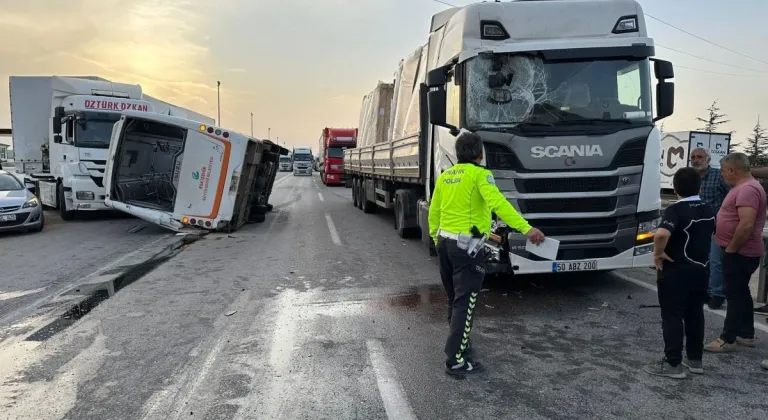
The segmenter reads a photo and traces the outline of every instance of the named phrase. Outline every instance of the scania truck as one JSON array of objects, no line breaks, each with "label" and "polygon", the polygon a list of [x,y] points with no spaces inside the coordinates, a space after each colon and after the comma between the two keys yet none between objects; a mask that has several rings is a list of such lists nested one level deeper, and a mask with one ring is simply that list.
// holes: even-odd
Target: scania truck
[{"label": "scania truck", "polygon": [[141,86],[113,82],[94,76],[74,77],[46,76],[42,77],[11,76],[9,80],[13,142],[16,153],[16,171],[24,177],[25,184],[38,195],[43,205],[59,209],[61,216],[64,220],[71,220],[78,211],[96,211],[109,209],[104,203],[105,195],[103,180],[107,151],[113,126],[119,119],[122,112],[130,111],[152,113],[156,104],[162,113],[201,119],[208,118],[147,96],[143,95]]},{"label": "scania truck", "polygon": [[[674,99],[673,64],[655,57],[654,41],[646,34],[646,24],[640,3],[633,0],[528,1],[486,2],[448,9],[433,16],[427,41],[401,62],[396,77],[386,142],[345,151],[345,170],[353,180],[353,203],[369,214],[381,208],[394,208],[394,226],[401,237],[418,236],[434,252],[427,221],[430,200],[438,175],[456,163],[454,145],[461,128],[477,133],[485,143],[483,165],[492,171],[497,187],[530,223],[561,243],[555,260],[548,260],[525,251],[525,236],[506,227],[499,219],[493,222],[493,230],[501,239],[501,243],[487,243],[487,273],[533,273],[606,270],[652,266],[652,240],[660,218],[660,134],[653,122],[672,115]],[[363,110],[360,115],[376,115]]]}]

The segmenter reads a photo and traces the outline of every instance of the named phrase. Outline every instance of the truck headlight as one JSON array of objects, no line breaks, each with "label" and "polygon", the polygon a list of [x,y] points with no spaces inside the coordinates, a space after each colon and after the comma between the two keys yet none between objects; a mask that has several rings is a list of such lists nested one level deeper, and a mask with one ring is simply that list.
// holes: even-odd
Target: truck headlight
[{"label": "truck headlight", "polygon": [[638,226],[636,238],[636,245],[640,245],[645,244],[652,242],[656,231],[660,223],[661,218],[657,218],[652,220],[638,223]]},{"label": "truck headlight", "polygon": [[331,170],[341,170],[343,169],[343,165],[330,165]]},{"label": "truck headlight", "polygon": [[32,198],[24,203],[22,207],[23,208],[33,208],[38,207],[39,203],[39,200],[35,197]]},{"label": "truck headlight", "polygon": [[94,200],[95,196],[94,192],[88,191],[77,191],[76,194],[76,198],[79,200]]}]

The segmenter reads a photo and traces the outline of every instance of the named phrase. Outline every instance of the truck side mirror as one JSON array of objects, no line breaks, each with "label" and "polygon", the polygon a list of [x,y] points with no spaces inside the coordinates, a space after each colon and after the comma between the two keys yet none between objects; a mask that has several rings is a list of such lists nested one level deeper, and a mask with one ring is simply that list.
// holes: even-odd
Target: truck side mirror
[{"label": "truck side mirror", "polygon": [[452,64],[429,71],[427,74],[427,81],[426,85],[428,89],[427,96],[427,103],[430,123],[437,126],[448,128],[453,132],[459,132],[456,126],[446,123],[446,112],[447,100],[446,85],[448,78],[448,71],[452,68]]},{"label": "truck side mirror", "polygon": [[53,138],[54,139],[54,143],[61,144],[63,141],[61,134],[55,134]]},{"label": "truck side mirror", "polygon": [[62,126],[62,119],[64,116],[64,107],[59,106],[54,109],[54,113],[52,121],[52,128],[54,134],[60,134]]},{"label": "truck side mirror", "polygon": [[672,115],[674,111],[674,83],[666,80],[674,78],[674,71],[672,63],[668,61],[652,58],[654,65],[654,72],[658,82],[656,88],[656,108],[657,114],[653,121],[655,122]]}]

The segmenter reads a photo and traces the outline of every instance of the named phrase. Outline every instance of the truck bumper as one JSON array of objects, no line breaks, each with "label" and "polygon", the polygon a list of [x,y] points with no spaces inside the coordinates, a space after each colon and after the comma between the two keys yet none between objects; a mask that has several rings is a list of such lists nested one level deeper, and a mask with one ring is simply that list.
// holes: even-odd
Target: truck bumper
[{"label": "truck bumper", "polygon": [[[88,177],[73,177],[70,181],[70,186],[68,190],[65,189],[65,197],[72,200],[72,207],[68,210],[87,211],[98,211],[111,209],[105,204],[105,189],[96,185],[93,180]],[[90,195],[89,193],[93,193],[93,199],[84,199],[82,194]],[[78,199],[78,193],[82,195]]]},{"label": "truck bumper", "polygon": [[644,268],[653,267],[653,263],[652,248],[647,245],[643,245],[635,247],[613,257],[578,260],[548,261],[536,261],[528,259],[512,253],[509,254],[510,264],[513,269],[515,274],[526,274],[547,273],[601,271],[618,269],[639,268]]},{"label": "truck bumper", "polygon": [[342,173],[324,173],[326,185],[327,184],[342,184],[344,183],[346,179],[346,175]]}]

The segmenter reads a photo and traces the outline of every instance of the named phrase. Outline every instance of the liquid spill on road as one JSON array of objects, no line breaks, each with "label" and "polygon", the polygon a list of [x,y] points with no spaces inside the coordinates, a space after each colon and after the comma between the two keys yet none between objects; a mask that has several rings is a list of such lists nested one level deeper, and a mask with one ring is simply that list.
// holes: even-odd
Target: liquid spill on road
[{"label": "liquid spill on road", "polygon": [[163,249],[154,256],[143,262],[109,271],[101,274],[116,274],[109,280],[98,283],[81,285],[74,289],[64,293],[63,295],[86,296],[73,305],[58,317],[26,338],[27,341],[46,341],[75,323],[104,301],[110,298],[119,291],[133,283],[179,253],[187,246],[200,238],[196,235],[183,236],[181,241],[176,242]]}]

